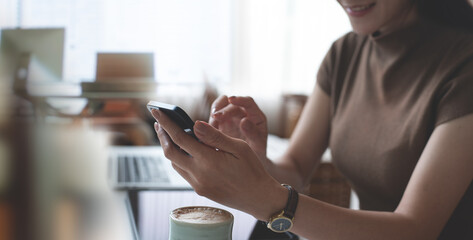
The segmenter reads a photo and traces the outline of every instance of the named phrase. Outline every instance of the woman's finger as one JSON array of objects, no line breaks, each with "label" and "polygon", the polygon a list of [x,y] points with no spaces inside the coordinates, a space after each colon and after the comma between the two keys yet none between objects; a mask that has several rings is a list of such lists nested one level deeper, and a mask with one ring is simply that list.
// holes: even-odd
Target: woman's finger
[{"label": "woman's finger", "polygon": [[165,157],[170,160],[180,168],[183,169],[188,170],[192,169],[193,159],[188,155],[181,150],[174,143],[166,132],[160,125],[159,123],[155,123],[154,126],[161,145],[163,149]]},{"label": "woman's finger", "polygon": [[229,104],[228,97],[225,95],[221,95],[212,103],[211,108],[211,114],[223,108]]},{"label": "woman's finger", "polygon": [[230,121],[230,119],[235,118],[242,118],[246,116],[246,114],[244,110],[240,107],[232,104],[230,104],[221,109],[217,111],[212,114],[212,118],[216,119],[218,121]]},{"label": "woman's finger", "polygon": [[225,134],[206,123],[202,121],[197,121],[194,126],[194,130],[197,136],[202,142],[211,147],[215,149],[215,148],[232,154],[235,156],[239,156],[241,152],[247,151],[248,150],[243,148],[244,141],[239,139],[233,138]]},{"label": "woman's finger", "polygon": [[[208,146],[199,142],[193,137],[188,134],[175,123],[160,110],[153,109],[152,114],[158,120],[159,125],[168,136],[168,142],[173,143],[179,147],[187,153],[180,152],[183,154],[187,155],[189,154],[194,157],[198,159],[203,158],[208,155],[215,151],[215,149]],[[175,152],[170,151],[170,155]],[[191,156],[190,159],[194,159]],[[178,163],[181,167],[183,166]]]},{"label": "woman's finger", "polygon": [[160,127],[164,129],[164,130],[171,139],[173,143],[177,145],[185,151],[192,155],[190,149],[194,148],[194,149],[200,145],[198,141],[194,138],[188,134],[182,129],[163,112],[156,109],[152,109],[152,114],[159,124]]},{"label": "woman's finger", "polygon": [[248,119],[258,125],[259,124],[263,123],[267,120],[264,114],[261,109],[260,109],[252,97],[239,97],[233,96],[229,98],[228,99],[228,100],[231,104],[242,107],[245,109]]},{"label": "woman's finger", "polygon": [[226,95],[221,95],[213,102],[211,106],[211,110],[209,118],[209,124],[215,127],[218,127],[218,122],[213,116],[213,114],[228,105],[229,105],[228,99]]},{"label": "woman's finger", "polygon": [[258,129],[256,124],[251,121],[247,118],[243,118],[240,123],[240,128],[241,128],[244,135],[248,139],[259,139],[263,136],[261,136],[262,132]]}]

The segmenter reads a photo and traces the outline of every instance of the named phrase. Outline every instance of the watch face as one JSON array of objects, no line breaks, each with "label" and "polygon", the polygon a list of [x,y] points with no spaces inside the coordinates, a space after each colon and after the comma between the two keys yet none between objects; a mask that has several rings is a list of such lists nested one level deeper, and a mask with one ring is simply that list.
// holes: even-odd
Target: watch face
[{"label": "watch face", "polygon": [[292,226],[292,222],[290,219],[282,217],[283,218],[278,218],[274,220],[271,224],[271,228],[273,231],[280,232],[285,232],[289,230]]}]

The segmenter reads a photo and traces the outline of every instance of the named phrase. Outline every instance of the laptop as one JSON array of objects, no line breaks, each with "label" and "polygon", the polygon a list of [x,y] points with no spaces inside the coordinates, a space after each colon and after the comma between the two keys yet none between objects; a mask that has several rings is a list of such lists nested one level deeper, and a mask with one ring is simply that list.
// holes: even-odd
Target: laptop
[{"label": "laptop", "polygon": [[171,164],[170,160],[166,159],[163,150],[160,146],[114,146],[109,148],[109,179],[114,189],[122,190],[192,190],[190,184],[175,171]]}]

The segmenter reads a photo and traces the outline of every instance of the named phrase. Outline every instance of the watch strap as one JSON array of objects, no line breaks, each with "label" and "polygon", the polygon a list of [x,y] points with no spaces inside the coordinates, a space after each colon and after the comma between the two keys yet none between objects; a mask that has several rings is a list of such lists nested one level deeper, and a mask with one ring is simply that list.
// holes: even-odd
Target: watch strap
[{"label": "watch strap", "polygon": [[298,203],[298,194],[296,190],[291,186],[286,184],[282,184],[282,186],[286,187],[289,190],[288,199],[286,206],[284,210],[284,216],[290,219],[293,219],[295,215],[295,213]]}]

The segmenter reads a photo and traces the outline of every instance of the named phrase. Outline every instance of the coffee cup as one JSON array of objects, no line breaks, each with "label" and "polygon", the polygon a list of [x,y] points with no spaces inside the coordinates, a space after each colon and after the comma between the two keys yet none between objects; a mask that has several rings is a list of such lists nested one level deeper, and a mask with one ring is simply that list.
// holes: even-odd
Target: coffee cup
[{"label": "coffee cup", "polygon": [[225,210],[217,208],[205,206],[190,206],[188,207],[183,207],[175,209],[170,213],[170,223],[169,240],[183,240],[187,239],[200,240],[232,240],[232,231],[234,218],[232,214]]}]

